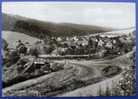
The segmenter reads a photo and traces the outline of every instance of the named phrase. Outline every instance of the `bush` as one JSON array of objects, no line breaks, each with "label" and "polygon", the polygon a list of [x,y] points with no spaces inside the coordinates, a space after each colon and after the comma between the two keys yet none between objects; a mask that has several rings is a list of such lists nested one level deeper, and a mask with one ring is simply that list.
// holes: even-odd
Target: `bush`
[{"label": "bush", "polygon": [[103,89],[99,88],[98,95],[101,96],[134,96],[136,93],[136,86],[135,88],[136,84],[136,71],[135,60],[135,56],[133,56],[132,58],[131,56],[132,63],[129,67],[125,69],[125,71],[122,75],[122,77],[116,85],[114,83],[112,84],[116,86],[113,86],[109,91],[109,88],[107,87],[105,92],[101,90]]}]

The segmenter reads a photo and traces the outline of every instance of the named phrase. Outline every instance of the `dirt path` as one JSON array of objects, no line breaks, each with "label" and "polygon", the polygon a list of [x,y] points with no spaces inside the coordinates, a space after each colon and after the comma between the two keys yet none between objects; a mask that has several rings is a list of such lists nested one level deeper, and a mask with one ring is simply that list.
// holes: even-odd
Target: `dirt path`
[{"label": "dirt path", "polygon": [[[6,93],[7,91],[16,90],[14,91],[28,88],[32,86],[33,87],[37,85],[38,84],[43,83],[49,80],[53,82],[53,84],[56,83],[56,84],[59,83],[61,85],[65,83],[63,82],[66,82],[74,76],[75,75],[72,75],[75,73],[76,78],[81,80],[85,81],[98,77],[103,77],[100,71],[97,67],[102,64],[102,66],[104,62],[104,65],[107,65],[108,61],[102,61],[104,60],[98,61],[77,61],[73,60],[75,61],[68,61],[68,62],[72,67],[73,65],[73,69],[77,69],[77,72],[73,72],[73,74],[72,73],[72,69],[71,71],[67,69],[65,70],[60,71],[53,73],[52,73],[49,75],[45,75],[38,78],[33,79],[25,81],[26,82],[22,82],[6,88],[4,90],[3,88],[3,93]],[[57,77],[59,77],[55,79],[51,79],[51,78],[55,77],[53,78]],[[97,83],[97,84],[101,82],[101,81],[100,79]],[[60,61],[58,62],[62,63],[65,61]],[[81,88],[78,88],[74,90],[78,90]],[[108,78],[106,78],[107,80],[108,82]],[[73,90],[72,92],[74,92]],[[66,79],[67,78],[69,79]],[[103,79],[102,80],[103,82]],[[98,85],[97,86],[98,88]]]},{"label": "dirt path", "polygon": [[[61,75],[61,78],[63,76],[63,78],[67,78],[65,77],[69,75],[66,74],[66,71],[68,71],[69,73],[70,69],[66,70],[63,70],[56,72],[46,75],[36,78],[25,81],[11,86],[7,87],[3,89],[3,92],[5,92],[9,90],[16,90],[14,89],[19,90],[23,88],[26,88],[31,86],[35,86],[37,84],[46,81],[44,80],[49,80],[47,79],[54,77],[57,73],[57,75]],[[93,69],[91,68],[85,67],[82,65],[71,63],[70,62],[70,66],[72,64],[74,69],[78,69],[79,73],[77,71],[76,76],[77,76],[81,78],[83,78],[87,76],[88,75],[93,74]],[[60,74],[64,73],[65,72],[64,76],[62,75]],[[72,74],[71,78],[73,76]],[[82,74],[84,75],[81,75]]]},{"label": "dirt path", "polygon": [[[86,66],[88,65],[81,64],[77,62],[71,62],[71,64],[75,64],[74,65],[82,68],[80,68],[81,70],[80,69],[81,72],[79,73],[84,75],[81,77],[82,82],[83,81],[85,81],[94,77],[98,77],[102,76],[100,71],[98,70],[96,70],[98,69],[93,66],[93,67]],[[84,70],[87,71],[87,74],[84,74],[83,70],[84,72]]]},{"label": "dirt path", "polygon": [[106,90],[108,86],[109,90],[114,86],[115,86],[115,84],[119,81],[122,76],[121,73],[111,78],[109,78],[95,84],[90,85],[85,87],[79,88],[73,91],[65,93],[58,95],[56,96],[61,97],[74,97],[78,96],[76,97],[81,96],[99,96],[99,92],[98,94],[99,90],[103,89],[102,90],[102,91],[106,91]]},{"label": "dirt path", "polygon": [[[114,87],[117,82],[118,84],[118,82],[122,77],[123,70],[122,72],[110,78],[108,78],[95,84],[92,84],[85,87],[76,89],[76,90],[69,92],[58,95],[59,97],[63,97],[78,96],[97,96],[99,95],[98,92],[101,88],[103,91],[107,91],[106,90],[108,86],[109,90]],[[84,64],[82,65],[89,66],[87,65],[91,66],[88,64],[94,64],[92,65],[97,64],[97,65],[104,64],[110,64],[113,62],[109,60],[104,61],[104,60],[100,61],[91,61],[83,62],[79,62],[79,64]],[[119,63],[119,67],[122,68],[127,66],[121,63],[120,65]],[[96,71],[97,69],[94,70],[97,72],[99,71]],[[78,63],[77,60],[76,62]]]}]

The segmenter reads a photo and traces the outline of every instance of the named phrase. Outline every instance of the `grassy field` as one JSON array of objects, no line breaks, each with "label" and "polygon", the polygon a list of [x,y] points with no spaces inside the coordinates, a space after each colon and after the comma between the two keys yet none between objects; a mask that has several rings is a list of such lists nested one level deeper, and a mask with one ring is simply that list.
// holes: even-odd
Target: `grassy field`
[{"label": "grassy field", "polygon": [[28,45],[33,45],[35,42],[39,40],[40,39],[38,39],[34,37],[32,37],[28,35],[22,33],[10,31],[2,31],[2,38],[6,40],[9,45],[9,48],[16,48],[16,44],[18,40],[20,40],[24,42],[24,43],[29,42],[30,44]]}]

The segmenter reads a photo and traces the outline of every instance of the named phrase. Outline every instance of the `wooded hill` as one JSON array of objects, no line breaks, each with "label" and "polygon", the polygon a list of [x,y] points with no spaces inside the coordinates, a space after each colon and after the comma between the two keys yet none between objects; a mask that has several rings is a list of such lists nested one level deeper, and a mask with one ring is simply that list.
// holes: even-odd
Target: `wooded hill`
[{"label": "wooded hill", "polygon": [[41,38],[47,36],[56,36],[54,37],[63,36],[76,36],[74,35],[78,36],[90,34],[100,32],[105,32],[113,30],[112,28],[106,28],[97,26],[85,25],[69,23],[58,23],[46,22],[33,19],[28,18],[15,15],[9,15],[4,13],[2,14],[3,18],[3,30],[14,31],[23,33],[29,35],[33,37]]}]

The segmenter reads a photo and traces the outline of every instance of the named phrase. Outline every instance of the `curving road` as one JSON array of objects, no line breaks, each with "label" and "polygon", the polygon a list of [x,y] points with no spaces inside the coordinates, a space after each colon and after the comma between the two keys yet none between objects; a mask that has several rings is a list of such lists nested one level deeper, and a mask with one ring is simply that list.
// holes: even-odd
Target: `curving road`
[{"label": "curving road", "polygon": [[[107,61],[94,61],[90,60],[92,61],[71,61],[67,62],[73,67],[70,69],[68,69],[60,71],[46,75],[42,76],[38,78],[36,78],[22,82],[6,88],[2,90],[5,94],[7,91],[14,90],[19,90],[23,88],[27,88],[31,86],[35,86],[39,83],[45,83],[45,81],[46,81],[54,77],[60,77],[59,78],[58,80],[58,78],[55,80],[56,79],[52,79],[56,81],[53,82],[55,83],[64,84],[70,80],[68,79],[72,79],[72,77],[76,77],[74,78],[79,79],[85,81],[86,81],[93,78],[99,77],[103,77],[100,70],[99,69],[99,68],[101,64],[103,65],[107,65],[110,63]],[[95,84],[91,85],[91,86],[95,86],[100,87],[98,86],[102,84],[98,84],[100,83],[104,84],[101,82],[108,82],[109,85],[112,85],[109,83],[113,83],[109,80],[111,79],[112,80],[121,78],[119,77],[121,76],[117,76],[121,74],[118,74],[118,75],[114,76],[111,78],[104,78],[104,80],[100,81]],[[71,96],[71,95],[73,96],[78,94],[74,94],[74,91],[80,90],[84,92],[85,91],[80,88],[77,89],[71,92],[66,92],[68,93],[62,95],[65,96],[63,95],[67,96]],[[61,63],[65,61],[59,61]],[[87,85],[86,87],[83,87],[87,89]]]}]

